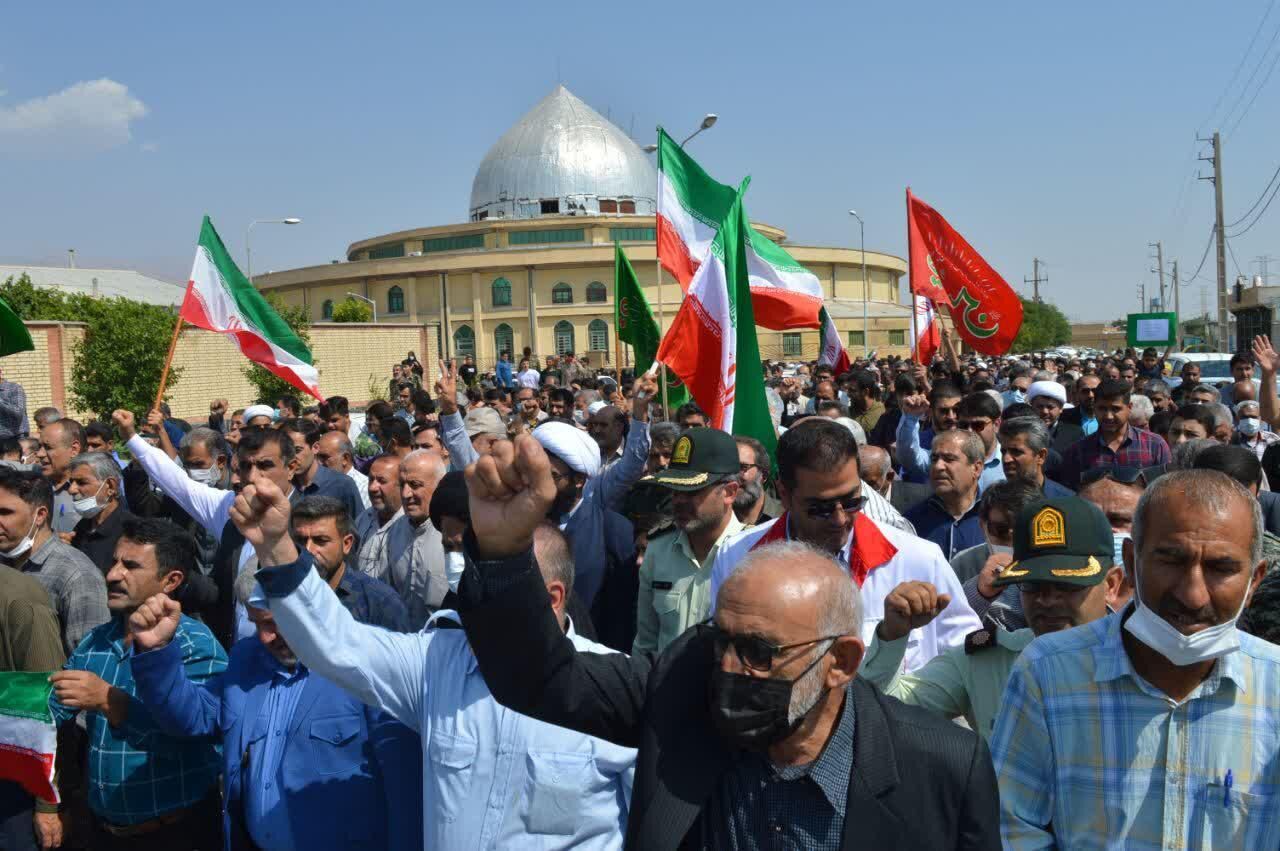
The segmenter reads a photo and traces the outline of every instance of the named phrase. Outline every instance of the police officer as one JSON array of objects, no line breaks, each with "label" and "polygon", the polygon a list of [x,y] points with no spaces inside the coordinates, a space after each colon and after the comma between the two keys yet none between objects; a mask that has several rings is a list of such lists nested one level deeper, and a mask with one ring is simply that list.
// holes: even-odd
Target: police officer
[{"label": "police officer", "polygon": [[647,652],[659,653],[688,627],[705,619],[710,611],[710,581],[713,564],[723,541],[745,528],[733,513],[733,502],[738,492],[740,465],[737,444],[732,436],[715,428],[690,429],[675,441],[669,466],[652,476],[652,484],[671,491],[671,508],[676,530],[651,540],[640,569],[636,635],[632,654]]},{"label": "police officer", "polygon": [[955,718],[961,716],[984,738],[989,737],[1010,670],[1022,650],[1038,635],[1064,630],[1102,618],[1108,614],[1107,597],[1126,582],[1123,565],[1113,563],[1113,537],[1108,520],[1096,505],[1074,496],[1034,501],[1019,513],[1014,530],[1014,560],[997,576],[996,586],[1019,585],[1028,627],[1010,632],[991,621],[966,637],[963,647],[945,652],[911,674],[900,673],[910,631],[931,621],[950,602],[946,594],[939,595],[931,584],[913,581],[900,584],[886,599],[884,620],[879,624],[860,673],[894,698]]}]

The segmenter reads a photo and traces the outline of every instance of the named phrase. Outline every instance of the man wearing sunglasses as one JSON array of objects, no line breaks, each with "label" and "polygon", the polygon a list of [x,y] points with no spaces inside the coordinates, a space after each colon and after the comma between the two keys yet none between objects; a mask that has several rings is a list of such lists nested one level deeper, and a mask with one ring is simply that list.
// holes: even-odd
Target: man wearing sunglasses
[{"label": "man wearing sunglasses", "polygon": [[[859,591],[829,555],[797,541],[760,548],[724,586],[714,624],[688,630],[659,656],[577,653],[552,614],[531,548],[532,534],[554,496],[547,457],[537,443],[522,435],[467,470],[473,533],[465,541],[468,561],[458,593],[463,626],[482,673],[495,698],[516,713],[640,749],[626,832],[626,847],[672,851],[685,847],[751,847],[762,839],[784,848],[998,848],[996,789],[985,746],[977,735],[884,697],[855,674],[863,653]],[[294,555],[268,541],[275,522],[263,510],[262,564],[281,564],[269,574],[298,571]],[[547,765],[549,778],[562,779],[541,793],[560,803],[569,768]],[[281,614],[282,629],[289,635],[289,619]]]},{"label": "man wearing sunglasses", "polygon": [[1112,533],[1106,518],[1096,506],[1074,496],[1033,502],[1021,510],[1013,527],[1013,558],[996,579],[998,587],[1017,587],[1028,627],[1011,632],[991,622],[967,637],[964,647],[947,651],[914,673],[899,675],[908,632],[947,607],[950,601],[925,582],[907,582],[895,589],[886,600],[885,618],[878,627],[860,673],[891,696],[951,718],[964,716],[971,728],[986,739],[991,733],[1009,673],[1023,648],[1036,637],[1098,620],[1108,613],[1108,595],[1125,582],[1123,564],[1113,564]]},{"label": "man wearing sunglasses", "polygon": [[864,615],[863,634],[867,642],[883,613],[884,597],[898,584],[911,578],[930,582],[959,601],[941,617],[913,634],[905,661],[909,670],[920,666],[945,648],[962,645],[964,635],[981,625],[964,599],[959,580],[936,544],[867,515],[864,505],[872,490],[861,481],[858,462],[858,445],[851,433],[840,424],[815,417],[798,422],[779,441],[777,452],[779,478],[776,488],[785,513],[771,522],[749,529],[722,544],[712,571],[710,600],[715,607],[718,589],[753,549],[781,541],[798,540],[832,556],[844,567],[850,580],[861,589]]}]

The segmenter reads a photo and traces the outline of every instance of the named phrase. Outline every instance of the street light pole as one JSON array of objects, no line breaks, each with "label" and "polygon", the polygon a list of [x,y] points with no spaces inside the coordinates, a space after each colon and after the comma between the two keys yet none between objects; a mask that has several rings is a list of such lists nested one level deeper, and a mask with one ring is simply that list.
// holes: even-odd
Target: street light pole
[{"label": "street light pole", "polygon": [[295,225],[301,223],[301,219],[293,217],[278,219],[254,220],[249,223],[246,231],[245,249],[246,251],[246,277],[252,285],[251,258],[251,244],[250,242],[252,229],[255,225],[265,223],[273,223],[289,225]]},{"label": "street light pole", "polygon": [[707,113],[704,117],[698,129],[687,137],[680,143],[681,149],[691,140],[702,132],[714,126],[718,119],[718,115],[714,113]]},{"label": "street light pole", "polygon": [[368,297],[352,292],[348,291],[346,295],[368,303],[371,307],[372,311],[372,320],[375,324],[377,320],[377,306],[375,301]]},{"label": "street light pole", "polygon": [[849,214],[855,217],[859,224],[861,262],[863,274],[863,322],[864,344],[864,359],[869,357],[868,300],[869,296],[868,287],[868,276],[865,251],[865,230],[863,218],[854,210],[849,210]]}]

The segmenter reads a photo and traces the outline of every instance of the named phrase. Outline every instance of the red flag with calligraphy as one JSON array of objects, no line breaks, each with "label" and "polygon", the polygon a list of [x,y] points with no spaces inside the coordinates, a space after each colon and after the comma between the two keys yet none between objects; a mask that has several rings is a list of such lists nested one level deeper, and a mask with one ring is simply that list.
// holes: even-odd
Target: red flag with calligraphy
[{"label": "red flag with calligraphy", "polygon": [[908,188],[907,194],[910,282],[912,292],[948,307],[956,331],[965,343],[978,352],[988,355],[1002,355],[1010,349],[1022,323],[1023,315],[1021,300],[1017,294],[977,251],[932,207],[915,197]]}]

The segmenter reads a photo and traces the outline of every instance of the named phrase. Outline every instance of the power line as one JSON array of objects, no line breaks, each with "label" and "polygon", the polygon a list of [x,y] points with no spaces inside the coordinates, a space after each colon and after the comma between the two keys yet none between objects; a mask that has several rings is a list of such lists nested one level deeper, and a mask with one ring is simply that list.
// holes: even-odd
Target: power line
[{"label": "power line", "polygon": [[[1280,52],[1277,52],[1262,82],[1254,92],[1244,110],[1227,131],[1227,135],[1230,136],[1237,129],[1249,112],[1261,91],[1265,89],[1280,60]],[[1280,35],[1280,27],[1277,27],[1277,34]]]},{"label": "power line", "polygon": [[1180,286],[1188,286],[1198,277],[1206,262],[1209,251],[1212,246],[1216,232],[1216,228],[1211,228],[1206,246],[1196,270],[1191,276],[1180,282]]},{"label": "power line", "polygon": [[1230,235],[1230,238],[1238,238],[1246,233],[1254,227],[1263,217],[1271,204],[1274,200],[1278,191],[1280,191],[1280,183],[1277,183],[1266,202],[1266,203],[1249,224],[1242,230]]},{"label": "power line", "polygon": [[1233,264],[1236,269],[1238,278],[1242,275],[1241,270],[1235,256],[1229,240],[1225,240],[1226,245]]},{"label": "power line", "polygon": [[1232,228],[1238,225],[1250,216],[1267,195],[1278,177],[1280,177],[1280,165],[1278,165],[1270,180],[1267,185],[1246,213],[1234,222],[1227,225],[1226,228]]},{"label": "power line", "polygon": [[[1241,55],[1240,60],[1229,80],[1218,97],[1209,115],[1210,120],[1216,115],[1218,110],[1237,79],[1264,28],[1274,8],[1276,0],[1271,0],[1263,17],[1256,28],[1247,48]],[[1210,122],[1206,119],[1205,126]]]},{"label": "power line", "polygon": [[1272,34],[1272,39],[1259,57],[1252,73],[1240,91],[1239,95],[1231,107],[1223,116],[1220,124],[1225,124],[1235,112],[1253,83],[1271,51],[1280,37],[1280,26],[1278,26]]}]

